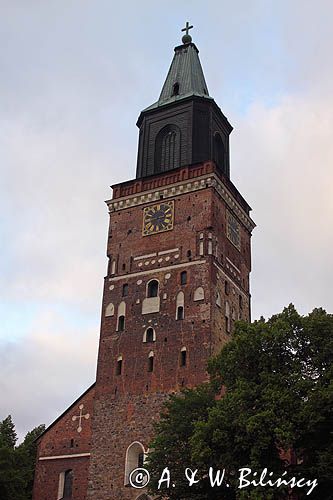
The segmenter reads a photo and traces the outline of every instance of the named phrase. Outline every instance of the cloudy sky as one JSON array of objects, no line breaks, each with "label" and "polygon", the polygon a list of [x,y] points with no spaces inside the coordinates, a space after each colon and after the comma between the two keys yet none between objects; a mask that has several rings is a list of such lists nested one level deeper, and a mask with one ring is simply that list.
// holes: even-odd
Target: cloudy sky
[{"label": "cloudy sky", "polygon": [[304,315],[317,305],[333,311],[333,227],[333,95],[332,36],[333,6],[331,0],[216,0],[116,2],[108,0],[0,0],[0,110],[1,206],[0,238],[1,243],[0,420],[11,412],[20,436],[40,423],[48,424],[94,381],[95,373],[103,279],[106,269],[105,254],[108,218],[105,200],[111,197],[109,185],[135,177],[137,142],[136,120],[140,111],[157,99],[186,20],[195,25],[191,35],[198,47],[209,90],[234,127],[231,140],[231,177],[253,208],[252,215],[257,224],[253,237],[252,307],[253,317],[270,316],[292,301]]}]

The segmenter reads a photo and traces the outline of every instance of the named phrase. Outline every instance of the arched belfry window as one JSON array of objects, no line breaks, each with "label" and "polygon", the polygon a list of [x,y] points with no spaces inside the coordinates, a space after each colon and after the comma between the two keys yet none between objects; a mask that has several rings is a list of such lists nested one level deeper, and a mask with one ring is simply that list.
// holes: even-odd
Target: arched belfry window
[{"label": "arched belfry window", "polygon": [[155,172],[162,172],[167,171],[180,166],[180,131],[178,127],[174,125],[167,125],[157,134],[155,142],[155,147],[154,168]]},{"label": "arched belfry window", "polygon": [[214,160],[217,165],[222,172],[226,174],[225,148],[221,137],[221,136],[217,131],[214,135]]},{"label": "arched belfry window", "polygon": [[147,296],[148,298],[157,297],[158,295],[159,288],[159,284],[157,280],[150,280],[147,287]]}]

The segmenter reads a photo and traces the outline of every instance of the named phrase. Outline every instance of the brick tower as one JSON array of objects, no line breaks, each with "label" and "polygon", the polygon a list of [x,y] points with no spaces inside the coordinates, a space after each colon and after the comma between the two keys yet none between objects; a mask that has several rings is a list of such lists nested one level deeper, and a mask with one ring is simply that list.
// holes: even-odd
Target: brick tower
[{"label": "brick tower", "polygon": [[181,45],[176,47],[172,63],[158,101],[143,111],[138,118],[139,140],[136,179],[113,186],[113,198],[107,202],[110,218],[107,254],[109,261],[104,287],[101,327],[92,427],[92,435],[87,498],[96,500],[149,499],[146,495],[128,485],[130,472],[142,463],[152,437],[153,421],[157,419],[162,405],[169,395],[186,387],[193,387],[207,379],[206,367],[208,358],[220,349],[232,333],[234,319],[250,320],[249,276],[251,265],[250,238],[254,224],[249,215],[250,207],[230,180],[229,153],[229,135],[233,128],[208,92],[197,49],[189,34],[187,26]]}]

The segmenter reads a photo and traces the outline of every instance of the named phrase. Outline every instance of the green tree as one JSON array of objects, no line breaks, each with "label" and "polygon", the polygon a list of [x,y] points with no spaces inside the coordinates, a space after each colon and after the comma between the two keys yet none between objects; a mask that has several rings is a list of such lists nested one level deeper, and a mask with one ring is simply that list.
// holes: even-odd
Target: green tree
[{"label": "green tree", "polygon": [[[178,479],[170,498],[210,499],[215,498],[233,498],[287,498],[287,490],[282,488],[254,488],[238,489],[239,468],[247,467],[259,473],[265,468],[274,473],[273,479],[279,478],[286,469],[289,477],[318,479],[319,484],[311,494],[311,499],[333,499],[333,447],[332,443],[333,417],[333,316],[320,309],[315,309],[309,316],[301,317],[291,305],[282,312],[266,321],[262,319],[251,324],[243,322],[237,323],[233,338],[209,364],[210,382],[205,389],[187,391],[182,395],[173,397],[156,428],[156,436],[149,459],[149,466],[154,477],[167,465],[172,469],[176,463]],[[211,466],[217,469],[225,469],[225,480],[229,485],[227,494],[220,488],[212,488],[205,479],[195,490],[181,476],[181,467],[191,466],[198,469],[202,478]],[[309,488],[297,489],[298,496],[304,499]],[[222,390],[226,394],[221,398],[213,396]],[[204,392],[207,396],[203,402],[197,396]],[[152,492],[157,492],[156,481],[151,484]],[[176,420],[181,416],[182,425]],[[197,398],[198,406],[192,403]]]},{"label": "green tree", "polygon": [[45,426],[46,425],[42,424],[27,433],[23,441],[17,448],[17,453],[20,454],[24,472],[26,498],[28,499],[32,498],[32,493],[34,477],[35,466],[37,451],[37,445],[36,441],[38,437],[45,430]]},{"label": "green tree", "polygon": [[17,441],[17,435],[15,431],[15,427],[13,423],[11,415],[8,415],[8,417],[4,419],[4,420],[0,422],[0,447],[14,448]]},{"label": "green tree", "polygon": [[44,424],[39,426],[27,433],[22,443],[15,448],[17,437],[15,428],[10,415],[0,423],[0,500],[30,500],[32,497],[33,478],[36,458],[36,439],[45,428]]}]

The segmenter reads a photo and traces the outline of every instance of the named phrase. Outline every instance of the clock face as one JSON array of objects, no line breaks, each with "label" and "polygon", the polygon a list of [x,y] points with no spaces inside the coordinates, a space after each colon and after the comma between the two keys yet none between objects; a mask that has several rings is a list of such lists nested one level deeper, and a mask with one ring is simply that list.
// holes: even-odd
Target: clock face
[{"label": "clock face", "polygon": [[174,200],[169,202],[164,202],[150,206],[145,208],[143,214],[143,229],[142,233],[144,237],[145,236],[173,229],[174,211]]},{"label": "clock face", "polygon": [[227,236],[228,238],[239,251],[240,249],[240,225],[234,216],[229,212],[227,212]]}]

